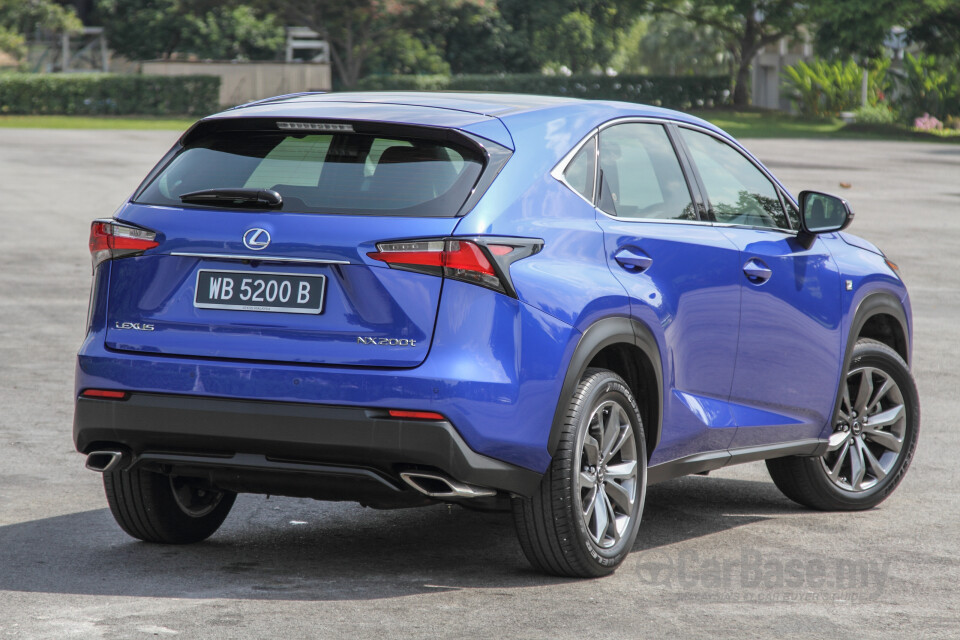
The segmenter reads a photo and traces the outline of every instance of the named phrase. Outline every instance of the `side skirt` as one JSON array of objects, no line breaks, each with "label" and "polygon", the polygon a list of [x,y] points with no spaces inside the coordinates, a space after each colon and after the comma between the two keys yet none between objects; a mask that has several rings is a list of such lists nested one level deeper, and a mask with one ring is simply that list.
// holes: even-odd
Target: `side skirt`
[{"label": "side skirt", "polygon": [[648,469],[648,485],[654,484],[682,476],[707,472],[731,465],[793,455],[808,456],[819,456],[825,454],[829,441],[817,439],[807,439],[805,440],[700,453],[653,466]]}]

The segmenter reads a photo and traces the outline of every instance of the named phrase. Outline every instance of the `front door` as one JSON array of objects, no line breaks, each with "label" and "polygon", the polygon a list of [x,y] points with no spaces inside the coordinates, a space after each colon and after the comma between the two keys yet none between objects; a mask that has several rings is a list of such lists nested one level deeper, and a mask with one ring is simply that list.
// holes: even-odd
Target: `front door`
[{"label": "front door", "polygon": [[792,206],[783,200],[776,186],[757,165],[726,141],[693,129],[679,128],[680,135],[696,167],[712,216],[722,232],[740,250],[738,277],[742,292],[738,351],[730,399],[734,419],[739,427],[731,447],[737,448],[819,437],[831,417],[841,371],[841,285],[837,266],[823,242],[817,238],[809,250],[803,247],[793,231],[799,223]]}]

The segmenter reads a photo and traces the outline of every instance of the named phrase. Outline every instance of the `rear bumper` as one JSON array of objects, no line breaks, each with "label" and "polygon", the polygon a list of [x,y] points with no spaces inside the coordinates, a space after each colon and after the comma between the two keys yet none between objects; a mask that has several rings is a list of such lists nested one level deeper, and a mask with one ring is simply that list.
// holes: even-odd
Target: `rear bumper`
[{"label": "rear bumper", "polygon": [[73,430],[76,449],[84,454],[97,449],[119,448],[128,454],[123,465],[146,465],[166,472],[207,477],[222,487],[236,491],[370,502],[403,502],[415,494],[399,479],[399,472],[408,469],[436,469],[462,482],[520,495],[530,495],[538,487],[542,474],[476,453],[466,443],[450,422],[394,419],[381,409],[144,393],[133,393],[124,401],[80,397],[77,401]]}]

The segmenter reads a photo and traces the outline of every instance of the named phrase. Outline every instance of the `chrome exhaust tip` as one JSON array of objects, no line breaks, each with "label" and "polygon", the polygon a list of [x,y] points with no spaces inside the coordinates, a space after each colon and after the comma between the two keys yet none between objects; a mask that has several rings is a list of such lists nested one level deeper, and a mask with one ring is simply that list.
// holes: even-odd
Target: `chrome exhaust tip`
[{"label": "chrome exhaust tip", "polygon": [[117,467],[121,462],[123,458],[123,452],[119,451],[95,451],[88,454],[85,465],[87,469],[102,473],[111,471]]},{"label": "chrome exhaust tip", "polygon": [[442,474],[423,471],[408,471],[400,473],[400,477],[409,485],[419,492],[429,497],[438,499],[491,497],[496,495],[496,490],[474,486],[459,482]]}]

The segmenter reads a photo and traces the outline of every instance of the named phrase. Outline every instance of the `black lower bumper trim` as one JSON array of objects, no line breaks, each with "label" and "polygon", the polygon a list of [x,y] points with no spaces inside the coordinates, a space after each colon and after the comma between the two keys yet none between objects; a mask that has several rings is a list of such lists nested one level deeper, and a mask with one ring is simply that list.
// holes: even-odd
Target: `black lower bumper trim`
[{"label": "black lower bumper trim", "polygon": [[82,454],[109,446],[121,446],[131,455],[132,464],[153,464],[186,475],[189,470],[216,480],[220,486],[244,492],[317,497],[325,499],[357,499],[350,494],[362,485],[364,496],[369,491],[402,500],[412,491],[398,477],[399,470],[422,467],[438,470],[461,482],[529,497],[538,488],[542,474],[484,456],[471,450],[450,422],[386,418],[385,411],[348,407],[156,394],[132,393],[126,401],[78,397],[74,420],[74,443]]}]

